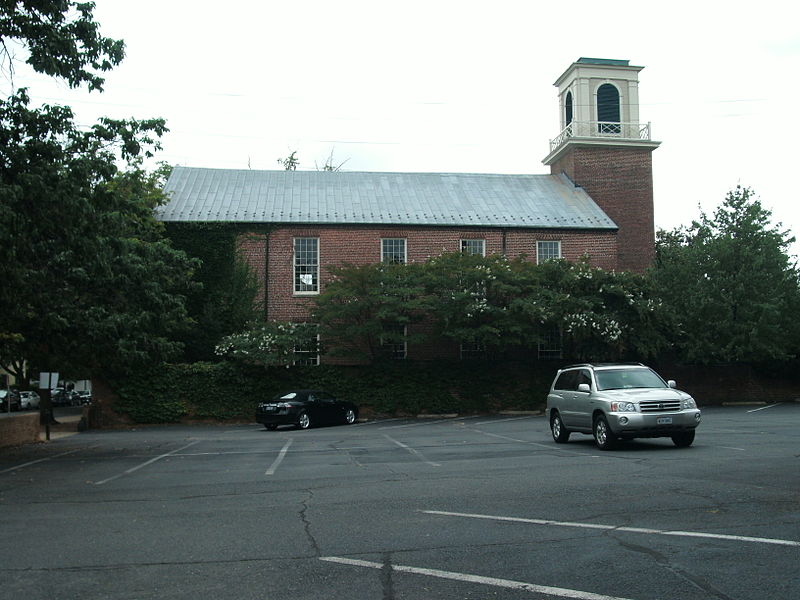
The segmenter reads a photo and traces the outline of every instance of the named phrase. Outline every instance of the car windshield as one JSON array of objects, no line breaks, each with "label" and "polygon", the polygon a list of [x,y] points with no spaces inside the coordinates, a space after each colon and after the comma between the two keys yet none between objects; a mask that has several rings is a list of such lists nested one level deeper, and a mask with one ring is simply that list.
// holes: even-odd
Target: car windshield
[{"label": "car windshield", "polygon": [[295,392],[291,392],[282,395],[280,394],[273,399],[276,400],[289,400],[293,399],[297,397],[297,395]]},{"label": "car windshield", "polygon": [[668,386],[653,370],[637,368],[639,369],[619,369],[597,370],[595,373],[597,384],[599,390],[625,389],[634,388],[664,388]]}]

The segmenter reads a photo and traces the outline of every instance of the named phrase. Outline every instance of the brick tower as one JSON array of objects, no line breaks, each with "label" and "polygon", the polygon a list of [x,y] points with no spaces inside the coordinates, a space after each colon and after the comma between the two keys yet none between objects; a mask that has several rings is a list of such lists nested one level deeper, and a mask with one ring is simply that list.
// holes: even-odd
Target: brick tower
[{"label": "brick tower", "polygon": [[651,264],[654,254],[652,151],[661,144],[651,139],[650,124],[639,124],[638,73],[643,67],[629,65],[627,60],[581,58],[565,71],[554,84],[559,90],[561,132],[550,144],[550,153],[542,162],[550,167],[553,174],[565,173],[577,186],[581,186],[618,226],[618,269],[642,272]]}]

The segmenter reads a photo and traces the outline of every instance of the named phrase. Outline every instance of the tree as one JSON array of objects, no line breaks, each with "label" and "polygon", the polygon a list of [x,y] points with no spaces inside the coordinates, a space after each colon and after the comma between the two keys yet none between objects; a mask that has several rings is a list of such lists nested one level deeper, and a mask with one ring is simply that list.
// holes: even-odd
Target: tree
[{"label": "tree", "polygon": [[421,264],[389,264],[379,263],[359,266],[345,265],[330,269],[333,280],[326,284],[324,292],[315,298],[312,320],[320,326],[320,337],[330,354],[370,362],[383,357],[391,345],[407,342],[413,343],[421,340],[423,336],[408,329],[408,326],[421,322],[429,310],[429,301],[424,295],[420,274]]},{"label": "tree", "polygon": [[675,344],[681,358],[695,363],[732,362],[753,362],[796,357],[800,342],[800,331],[795,316],[800,308],[799,272],[787,252],[794,238],[778,224],[771,224],[771,212],[764,208],[752,190],[738,186],[730,192],[711,217],[704,213],[690,227],[658,232],[656,248],[656,265],[652,272],[654,282],[675,320]]},{"label": "tree", "polygon": [[297,151],[293,151],[286,157],[277,159],[277,162],[283,166],[284,170],[291,171],[296,170],[299,163],[299,159],[297,156]]},{"label": "tree", "polygon": [[5,0],[0,7],[0,64],[6,64],[11,76],[14,72],[14,56],[9,46],[12,41],[24,47],[28,54],[27,62],[35,71],[65,80],[72,87],[77,87],[85,83],[90,90],[101,90],[105,80],[99,73],[109,71],[124,59],[124,42],[100,36],[99,26],[93,19],[94,3],[63,0]]},{"label": "tree", "polygon": [[[150,175],[140,168],[141,156],[151,156],[166,128],[162,119],[138,120],[103,119],[87,130],[77,127],[70,108],[50,105],[32,109],[27,91],[20,90],[0,103],[0,315],[0,362],[19,365],[26,359],[34,368],[89,375],[105,369],[123,370],[173,356],[179,348],[173,337],[188,321],[182,296],[191,288],[191,273],[196,264],[163,240],[163,226],[154,219],[153,208],[163,200],[158,175]],[[72,87],[84,84],[99,91],[104,81],[100,74],[119,62],[124,54],[122,42],[101,37],[92,16],[93,4],[47,0],[7,2],[0,7],[0,46],[7,54],[10,41],[23,45],[29,52],[28,62],[35,70],[65,79]],[[122,172],[118,164],[128,165]]]}]

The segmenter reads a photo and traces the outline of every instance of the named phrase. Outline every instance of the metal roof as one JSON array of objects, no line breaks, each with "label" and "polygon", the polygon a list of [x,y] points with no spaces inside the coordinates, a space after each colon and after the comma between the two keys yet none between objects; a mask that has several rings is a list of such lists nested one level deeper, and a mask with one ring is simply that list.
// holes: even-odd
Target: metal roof
[{"label": "metal roof", "polygon": [[595,203],[582,188],[575,186],[566,176],[441,173],[411,173],[237,170],[175,167],[164,188],[170,201],[157,209],[157,218],[169,222],[225,222],[458,226],[519,227],[587,229],[617,229],[616,225]]}]

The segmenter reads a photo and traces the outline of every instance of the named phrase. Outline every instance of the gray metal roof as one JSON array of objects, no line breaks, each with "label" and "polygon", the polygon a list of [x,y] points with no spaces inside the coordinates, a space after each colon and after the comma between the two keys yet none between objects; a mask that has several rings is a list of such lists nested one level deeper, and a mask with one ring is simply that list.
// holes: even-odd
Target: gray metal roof
[{"label": "gray metal roof", "polygon": [[577,187],[565,176],[440,173],[409,173],[235,170],[175,167],[165,187],[170,202],[156,210],[158,218],[168,222],[230,222],[401,225],[617,229],[616,225],[595,203],[582,188]]}]

